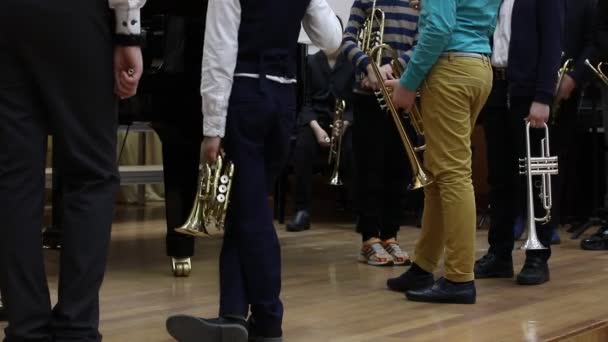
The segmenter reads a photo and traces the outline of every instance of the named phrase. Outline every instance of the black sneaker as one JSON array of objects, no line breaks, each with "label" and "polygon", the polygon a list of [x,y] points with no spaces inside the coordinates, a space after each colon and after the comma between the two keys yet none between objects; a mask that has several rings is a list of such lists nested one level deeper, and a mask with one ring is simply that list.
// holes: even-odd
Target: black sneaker
[{"label": "black sneaker", "polygon": [[521,271],[517,277],[517,283],[521,285],[539,285],[549,281],[550,277],[548,263],[539,258],[535,257],[527,257],[523,267]]},{"label": "black sneaker", "polygon": [[488,253],[481,258],[475,262],[474,271],[476,279],[493,278],[512,278],[514,275],[512,259],[511,257],[503,259],[491,253]]},{"label": "black sneaker", "polygon": [[411,290],[417,290],[427,288],[433,286],[434,282],[433,274],[426,271],[424,275],[422,272],[417,273],[413,271],[418,267],[415,263],[411,268],[400,276],[395,278],[387,279],[387,287],[393,291],[402,292],[402,293]]},{"label": "black sneaker", "polygon": [[226,318],[222,317],[214,319],[206,319],[185,315],[176,315],[168,318],[166,324],[167,330],[170,335],[179,342],[248,342],[248,336],[247,321],[234,318]]},{"label": "black sneaker", "polygon": [[585,250],[593,250],[597,251],[602,250],[608,250],[608,227],[601,227],[596,233],[587,239],[581,241],[581,248]]},{"label": "black sneaker", "polygon": [[310,215],[308,211],[306,210],[301,210],[297,212],[293,221],[287,224],[287,226],[286,230],[290,232],[299,232],[310,229]]}]

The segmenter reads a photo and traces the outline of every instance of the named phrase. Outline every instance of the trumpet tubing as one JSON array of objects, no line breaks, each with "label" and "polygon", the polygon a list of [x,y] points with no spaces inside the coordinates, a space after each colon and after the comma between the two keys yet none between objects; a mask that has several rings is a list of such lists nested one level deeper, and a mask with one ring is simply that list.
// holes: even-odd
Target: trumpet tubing
[{"label": "trumpet tubing", "polygon": [[[530,129],[530,123],[526,123],[526,157],[519,160],[520,175],[526,175],[526,199],[527,205],[526,228],[528,237],[521,249],[530,250],[546,249],[538,239],[536,227],[536,222],[543,224],[547,223],[551,220],[552,199],[551,176],[558,174],[558,157],[550,155],[549,127],[544,124],[545,136],[541,141],[541,146],[540,157],[532,157],[531,152]],[[535,217],[535,208],[533,196],[534,187],[533,180],[534,175],[541,177],[540,196],[543,208],[545,211],[545,216],[540,218]]]},{"label": "trumpet tubing", "polygon": [[[392,118],[395,124],[403,144],[409,160],[413,176],[413,179],[409,188],[411,190],[420,188],[430,184],[434,181],[432,176],[423,166],[418,157],[417,152],[402,122],[399,112],[392,101],[392,93],[384,82],[378,64],[371,63],[373,71],[378,80],[380,89],[376,94],[379,100],[381,107],[386,109]],[[382,44],[373,48],[370,53],[370,58],[380,53],[382,49],[386,49],[396,55],[395,51],[386,44]],[[395,57],[393,61],[398,61]]]},{"label": "trumpet tubing", "polygon": [[343,100],[336,100],[335,113],[334,121],[332,127],[332,128],[336,129],[340,129],[340,133],[337,137],[332,133],[328,164],[333,164],[333,169],[332,174],[330,180],[330,185],[337,186],[343,185],[343,182],[341,178],[339,173],[341,157],[341,153],[343,136],[344,132],[342,131],[344,128],[344,114],[346,107],[346,102]]},{"label": "trumpet tubing", "polygon": [[561,101],[557,101],[557,95],[561,86],[563,82],[564,76],[573,70],[574,59],[567,59],[562,66],[558,71],[558,81],[556,85],[555,94],[555,100],[552,107],[552,123],[556,125],[559,112],[561,105]]},{"label": "trumpet tubing", "polygon": [[608,76],[602,71],[602,67],[607,63],[603,62],[600,62],[595,68],[588,59],[584,61],[586,62],[585,63],[593,72],[604,84],[608,86]]}]

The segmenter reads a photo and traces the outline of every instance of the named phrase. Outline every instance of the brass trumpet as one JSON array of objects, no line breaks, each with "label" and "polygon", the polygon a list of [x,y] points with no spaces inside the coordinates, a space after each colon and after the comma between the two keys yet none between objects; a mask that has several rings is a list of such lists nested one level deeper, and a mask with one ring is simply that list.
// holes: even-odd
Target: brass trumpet
[{"label": "brass trumpet", "polygon": [[332,128],[340,131],[340,135],[336,136],[332,133],[328,162],[329,166],[333,164],[333,169],[330,181],[330,185],[335,186],[339,186],[344,185],[339,173],[340,164],[344,125],[344,114],[346,107],[346,102],[343,100],[336,100],[334,121],[332,127]]},{"label": "brass trumpet", "polygon": [[608,76],[602,71],[602,67],[607,63],[605,62],[601,62],[595,67],[591,64],[589,60],[587,60],[589,59],[585,60],[585,63],[594,73],[605,85],[608,85]]},{"label": "brass trumpet", "polygon": [[[394,121],[409,159],[411,168],[414,176],[411,184],[409,188],[412,190],[425,186],[433,182],[433,178],[428,171],[425,170],[416,153],[425,150],[425,145],[415,146],[410,139],[401,119],[401,114],[394,105],[392,101],[392,90],[385,86],[379,67],[382,63],[383,50],[389,51],[392,59],[391,63],[395,76],[399,77],[403,74],[403,69],[399,61],[396,51],[387,44],[383,43],[384,30],[385,24],[385,15],[383,11],[376,7],[376,0],[374,0],[371,12],[365,20],[359,33],[359,46],[363,52],[367,54],[371,60],[370,64],[377,79],[380,85],[380,89],[375,94],[381,107],[389,113]],[[416,105],[409,115],[409,120],[418,137],[423,138],[424,132],[421,115]],[[420,2],[412,5],[419,9]]]},{"label": "brass trumpet", "polygon": [[[549,130],[548,125],[544,124],[545,136],[541,141],[541,153],[540,157],[531,157],[530,126],[529,121],[526,125],[526,157],[519,160],[520,175],[525,175],[527,178],[526,187],[527,213],[526,222],[527,240],[521,248],[525,250],[532,250],[547,249],[538,239],[536,227],[536,222],[543,224],[549,223],[551,217],[552,199],[551,176],[558,174],[558,156],[550,156],[549,143]],[[538,218],[535,215],[535,209],[533,199],[533,176],[541,176],[540,191],[540,197],[546,213],[544,217]]]},{"label": "brass trumpet", "polygon": [[555,94],[555,99],[552,108],[552,123],[556,125],[558,115],[560,108],[562,102],[557,100],[557,95],[561,86],[565,75],[573,70],[573,66],[574,60],[572,59],[567,59],[562,66],[558,71],[558,81],[556,85]]},{"label": "brass trumpet", "polygon": [[180,233],[199,237],[206,236],[219,235],[224,229],[225,220],[235,168],[233,162],[226,162],[219,155],[215,163],[208,163],[201,161],[199,165],[199,176],[196,196],[194,200],[194,204],[186,223],[180,227],[176,228],[175,231]]},{"label": "brass trumpet", "polygon": [[[424,146],[415,147],[408,134],[401,119],[400,113],[397,109],[392,101],[392,91],[387,87],[382,78],[378,64],[374,63],[370,63],[380,86],[380,90],[375,93],[382,108],[388,111],[394,122],[407,154],[412,172],[413,176],[409,189],[414,190],[428,185],[433,182],[433,177],[423,166],[417,154],[418,151],[424,150]],[[371,59],[381,54],[384,48],[392,54],[392,64],[396,75],[400,75],[403,70],[399,70],[400,66],[395,50],[386,44],[381,44],[372,48],[369,55]],[[410,121],[417,132],[423,134],[421,117],[419,112],[415,106],[410,116]]]}]

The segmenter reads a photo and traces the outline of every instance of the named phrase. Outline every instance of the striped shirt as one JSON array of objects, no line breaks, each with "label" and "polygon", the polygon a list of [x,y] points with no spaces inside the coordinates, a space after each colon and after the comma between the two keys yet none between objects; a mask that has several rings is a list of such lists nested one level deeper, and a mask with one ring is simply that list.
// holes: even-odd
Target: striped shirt
[{"label": "striped shirt", "polygon": [[[376,8],[385,12],[385,24],[383,42],[391,46],[396,51],[399,56],[399,60],[404,68],[407,64],[411,57],[418,33],[418,21],[419,11],[412,8],[409,0],[376,0]],[[351,9],[349,21],[344,33],[342,45],[342,50],[352,62],[356,69],[365,74],[369,62],[369,57],[358,47],[358,40],[359,32],[364,22],[371,12],[374,0],[355,0]],[[390,58],[385,52],[382,62],[383,65],[390,62]]]}]

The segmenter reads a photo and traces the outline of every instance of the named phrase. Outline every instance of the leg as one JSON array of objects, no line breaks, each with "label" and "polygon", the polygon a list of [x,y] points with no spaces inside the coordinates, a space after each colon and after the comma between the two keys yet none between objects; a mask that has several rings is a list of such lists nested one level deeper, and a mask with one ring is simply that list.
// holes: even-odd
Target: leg
[{"label": "leg", "polygon": [[188,138],[174,134],[168,133],[160,135],[162,139],[164,174],[167,230],[166,241],[166,250],[167,256],[177,258],[188,258],[194,256],[194,238],[183,234],[176,233],[175,229],[183,224],[189,215],[196,195],[201,138],[200,134],[193,136],[188,134]]},{"label": "leg", "polygon": [[[510,129],[513,124],[510,117],[513,113],[507,111],[506,103],[507,87],[505,82],[495,83],[492,96],[501,97],[500,102],[488,108],[484,113],[484,125],[486,142],[490,190],[491,224],[488,236],[490,246],[489,253],[496,255],[501,259],[510,260],[514,244],[513,227],[516,215],[522,214],[516,204],[518,203],[514,189],[518,189],[519,177],[517,168],[516,141],[519,136],[514,136],[516,131]],[[518,114],[517,118],[522,117]]]},{"label": "leg", "polygon": [[[29,76],[29,65],[19,58],[16,46],[0,34],[0,127],[0,216],[3,222],[0,226],[0,285],[9,325],[5,330],[6,340],[33,341],[51,341],[52,335],[50,330],[51,316],[51,307],[42,252],[40,233],[43,222],[44,195],[44,173],[47,132],[45,113],[34,83]],[[9,8],[4,1],[0,6],[0,32],[6,32],[18,12]],[[11,13],[11,19],[6,14]]]},{"label": "leg", "polygon": [[[474,194],[471,178],[471,137],[477,117],[488,97],[491,86],[491,70],[488,63],[482,60],[465,58],[441,59],[429,76],[423,90],[423,101],[422,108],[425,127],[428,127],[426,136],[427,146],[425,161],[429,171],[435,176],[435,183],[438,190],[431,188],[426,192],[430,197],[430,202],[439,201],[430,205],[431,210],[441,210],[440,221],[429,220],[431,213],[425,213],[426,221],[423,221],[423,231],[428,230],[427,234],[433,231],[435,236],[443,237],[445,244],[441,245],[441,238],[435,243],[425,243],[430,248],[420,250],[416,248],[416,255],[420,255],[422,260],[435,261],[445,245],[445,256],[446,279],[455,282],[467,282],[473,280],[473,267],[475,248],[475,228],[476,216]],[[435,227],[426,226],[425,223],[435,223]]]},{"label": "leg", "polygon": [[515,120],[511,119],[512,114],[508,110],[507,98],[508,86],[505,81],[497,80],[494,84],[490,97],[484,111],[483,123],[485,132],[488,173],[488,181],[490,185],[490,205],[491,225],[488,233],[489,249],[487,254],[476,262],[475,269],[475,278],[513,277],[512,251],[514,244],[514,233],[513,229],[517,215],[521,213],[518,203],[519,171],[517,167],[517,136],[518,129],[512,125],[522,124],[519,114]]},{"label": "leg", "polygon": [[[293,87],[266,82],[266,92],[252,97],[252,89],[258,89],[259,81],[251,79],[239,79],[233,88],[227,125],[226,141],[226,151],[235,164],[236,168],[231,206],[228,214],[231,220],[228,227],[237,238],[239,255],[245,280],[245,290],[250,306],[256,335],[268,337],[278,337],[282,335],[281,329],[283,312],[283,306],[279,297],[281,285],[281,261],[279,241],[272,223],[272,216],[266,200],[268,192],[284,164],[287,154],[287,145],[294,119]],[[241,304],[237,302],[232,304],[227,292],[222,289],[222,298],[227,298],[220,310],[223,316],[241,313],[232,311],[240,308]],[[230,270],[223,268],[221,272],[241,272],[241,270]],[[266,182],[252,182],[251,179],[266,180]]]},{"label": "leg", "polygon": [[313,168],[318,153],[319,147],[312,130],[308,124],[298,127],[298,132],[294,154],[294,162],[296,182],[295,193],[295,199],[296,215],[293,221],[287,225],[287,231],[302,231],[310,228],[310,209],[312,198]]},{"label": "leg", "polygon": [[385,138],[383,167],[382,182],[382,195],[381,200],[383,204],[382,209],[382,220],[380,236],[382,240],[387,240],[396,238],[404,210],[404,201],[408,185],[411,182],[412,174],[408,158],[402,141],[399,135],[395,124],[388,114],[382,113],[378,113],[376,120],[384,121],[385,129],[381,131],[386,133]]},{"label": "leg", "polygon": [[355,180],[356,204],[359,221],[356,228],[362,235],[364,241],[374,237],[379,237],[381,207],[382,199],[382,182],[381,178],[384,158],[384,138],[382,133],[385,126],[380,118],[384,114],[380,112],[376,97],[368,95],[356,95],[354,99],[353,148],[356,170]]},{"label": "leg", "polygon": [[[361,233],[363,243],[358,260],[374,266],[380,266],[392,264],[394,260],[382,244],[381,233],[384,198],[383,189],[384,163],[386,139],[383,133],[387,127],[387,116],[380,108],[375,96],[369,95],[356,95],[354,99],[354,111],[353,144],[356,167],[356,193],[358,214],[357,231]],[[403,264],[406,259],[400,259],[398,263]]]},{"label": "leg", "polygon": [[[27,28],[26,60],[32,64],[34,77],[48,110],[54,133],[63,184],[63,221],[64,237],[61,258],[58,302],[53,311],[53,333],[56,341],[77,339],[83,341],[99,341],[99,290],[103,279],[108,249],[113,212],[113,202],[119,179],[116,161],[117,108],[113,88],[112,38],[106,20],[106,4],[67,0],[55,10],[49,10],[49,6],[30,8],[28,14],[41,18]],[[57,37],[62,37],[61,46],[57,47]]]}]

